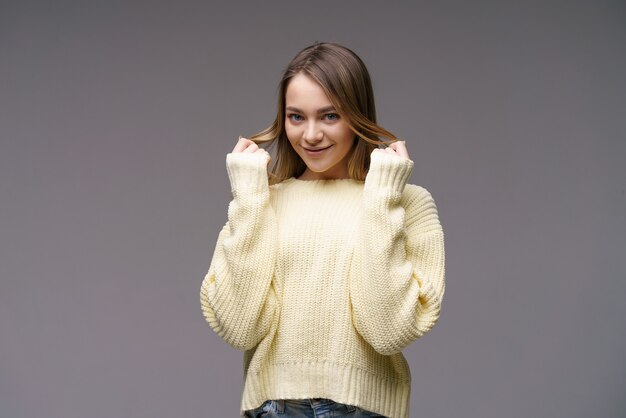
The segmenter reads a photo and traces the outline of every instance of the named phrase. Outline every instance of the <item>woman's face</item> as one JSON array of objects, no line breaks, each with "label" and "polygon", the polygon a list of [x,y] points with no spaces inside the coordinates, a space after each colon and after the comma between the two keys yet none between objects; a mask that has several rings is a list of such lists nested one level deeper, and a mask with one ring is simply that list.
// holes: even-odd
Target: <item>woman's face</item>
[{"label": "woman's face", "polygon": [[293,148],[306,164],[307,168],[299,178],[305,180],[349,178],[348,169],[348,162],[354,142],[355,135],[349,128],[347,123],[337,112],[319,84],[301,72],[292,78],[286,89],[285,128],[287,136]]}]

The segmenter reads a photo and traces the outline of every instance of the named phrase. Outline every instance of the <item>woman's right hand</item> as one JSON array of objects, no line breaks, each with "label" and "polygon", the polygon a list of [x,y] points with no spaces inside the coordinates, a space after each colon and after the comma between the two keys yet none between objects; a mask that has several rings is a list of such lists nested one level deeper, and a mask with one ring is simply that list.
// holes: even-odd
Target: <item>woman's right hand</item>
[{"label": "woman's right hand", "polygon": [[232,152],[235,153],[251,153],[263,155],[265,156],[268,164],[270,163],[271,157],[269,153],[265,149],[261,148],[254,142],[248,139],[243,137],[239,137],[239,139]]}]

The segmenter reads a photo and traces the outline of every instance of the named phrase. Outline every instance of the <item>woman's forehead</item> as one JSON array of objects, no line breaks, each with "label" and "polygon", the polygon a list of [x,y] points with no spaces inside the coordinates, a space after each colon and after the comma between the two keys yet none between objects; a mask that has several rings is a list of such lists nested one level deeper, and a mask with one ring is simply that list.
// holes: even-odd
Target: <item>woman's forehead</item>
[{"label": "woman's forehead", "polygon": [[303,74],[298,74],[291,79],[287,87],[285,95],[286,107],[298,108],[298,110],[320,112],[334,109],[333,105],[321,86],[315,81],[309,77]]}]

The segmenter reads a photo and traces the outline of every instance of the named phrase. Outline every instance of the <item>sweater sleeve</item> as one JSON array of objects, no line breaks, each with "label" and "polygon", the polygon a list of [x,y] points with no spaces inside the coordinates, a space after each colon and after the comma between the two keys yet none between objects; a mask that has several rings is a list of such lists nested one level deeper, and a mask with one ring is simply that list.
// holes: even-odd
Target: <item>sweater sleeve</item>
[{"label": "sweater sleeve", "polygon": [[241,350],[252,349],[268,333],[277,310],[277,300],[272,281],[277,251],[277,237],[275,215],[270,203],[270,199],[265,157],[249,153],[229,153],[226,160],[233,198],[228,207],[228,220],[219,234],[210,266],[201,286],[200,297],[202,311],[206,320],[217,334],[234,347]]},{"label": "sweater sleeve", "polygon": [[430,330],[438,320],[445,286],[445,260],[443,233],[435,203],[430,193],[423,186],[405,185],[413,167],[413,162],[391,154],[373,153],[363,192],[363,214],[359,226],[357,246],[350,285],[350,296],[354,326],[361,336],[379,353],[386,355],[398,353],[410,343]]}]

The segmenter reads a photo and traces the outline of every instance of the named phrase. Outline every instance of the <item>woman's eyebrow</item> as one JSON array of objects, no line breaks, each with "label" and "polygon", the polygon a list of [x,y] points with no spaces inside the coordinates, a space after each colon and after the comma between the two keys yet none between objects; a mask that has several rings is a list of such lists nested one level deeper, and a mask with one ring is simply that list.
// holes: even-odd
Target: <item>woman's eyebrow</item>
[{"label": "woman's eyebrow", "polygon": [[[317,110],[318,115],[319,114],[331,112],[336,112],[334,106],[328,106]],[[295,112],[300,113],[304,113],[303,111],[295,107],[291,106],[287,106],[286,109]]]}]

